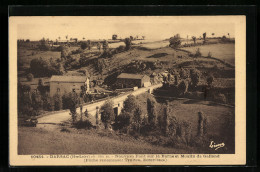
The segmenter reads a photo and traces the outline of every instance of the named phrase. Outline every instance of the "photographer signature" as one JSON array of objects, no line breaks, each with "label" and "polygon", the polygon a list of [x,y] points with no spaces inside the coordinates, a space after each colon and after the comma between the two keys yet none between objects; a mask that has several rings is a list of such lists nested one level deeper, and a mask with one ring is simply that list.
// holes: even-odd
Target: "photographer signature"
[{"label": "photographer signature", "polygon": [[209,147],[211,148],[215,148],[215,150],[216,150],[225,146],[225,144],[223,143],[217,144],[213,141],[211,141]]}]

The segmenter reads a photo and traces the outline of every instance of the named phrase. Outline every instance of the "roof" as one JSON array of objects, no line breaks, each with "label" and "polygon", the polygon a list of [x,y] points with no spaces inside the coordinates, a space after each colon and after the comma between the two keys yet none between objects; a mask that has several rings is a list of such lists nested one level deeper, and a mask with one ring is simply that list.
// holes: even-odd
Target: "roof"
[{"label": "roof", "polygon": [[132,79],[142,79],[145,75],[136,74],[122,73],[116,78]]},{"label": "roof", "polygon": [[50,82],[73,82],[82,83],[86,82],[87,79],[86,76],[67,76],[57,75],[53,75],[50,80]]}]

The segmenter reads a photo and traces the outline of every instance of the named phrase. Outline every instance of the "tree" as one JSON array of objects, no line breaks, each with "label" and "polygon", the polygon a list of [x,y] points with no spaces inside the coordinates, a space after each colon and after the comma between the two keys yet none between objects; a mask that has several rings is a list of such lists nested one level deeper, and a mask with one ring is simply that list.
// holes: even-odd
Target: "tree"
[{"label": "tree", "polygon": [[206,41],[206,31],[205,33],[204,31],[203,36],[204,41]]},{"label": "tree", "polygon": [[[129,95],[124,102],[124,108],[123,108],[121,113],[119,117],[118,115],[118,121],[122,127],[128,127],[129,127],[132,122],[134,114],[135,109],[136,111],[137,105],[137,104],[135,96],[131,95]],[[126,128],[128,129],[130,128]]]},{"label": "tree", "polygon": [[214,76],[212,74],[208,76],[207,79],[207,83],[209,87],[211,87],[214,80]]},{"label": "tree", "polygon": [[142,121],[142,113],[143,113],[141,108],[138,104],[134,111],[133,120],[133,125],[135,130],[138,131],[139,134],[140,132]]},{"label": "tree", "polygon": [[142,39],[145,40],[145,36],[142,36]]},{"label": "tree", "polygon": [[166,136],[167,135],[169,131],[168,127],[169,129],[169,104],[167,100],[167,104],[164,106],[163,113],[162,128],[163,126],[162,130],[163,128],[163,132]]},{"label": "tree", "polygon": [[45,40],[44,36],[40,41],[40,45],[39,46],[40,50],[44,51],[48,51],[50,48],[51,47],[47,44],[48,42],[49,41]]},{"label": "tree", "polygon": [[101,48],[101,45],[99,41],[97,44],[97,48],[100,52]]},{"label": "tree", "polygon": [[26,74],[28,75],[26,76],[28,81],[32,81],[34,77],[32,73],[28,73],[30,74]]},{"label": "tree", "polygon": [[188,88],[188,82],[184,80],[183,81],[182,80],[178,86],[178,89],[179,93],[183,95],[187,92]]},{"label": "tree", "polygon": [[106,51],[109,49],[109,46],[107,41],[105,39],[103,42],[103,50]]},{"label": "tree", "polygon": [[87,47],[88,47],[86,42],[82,42],[81,45],[81,49],[85,50]]},{"label": "tree", "polygon": [[170,41],[170,45],[169,46],[173,48],[178,48],[181,44],[180,38],[178,34],[174,35],[176,36],[170,38],[169,43]]},{"label": "tree", "polygon": [[130,40],[133,41],[134,39],[134,37],[132,36],[130,36]]},{"label": "tree", "polygon": [[33,109],[37,112],[40,110],[42,110],[43,104],[43,100],[42,102],[41,96],[38,92],[34,92],[32,95],[32,105]]},{"label": "tree", "polygon": [[190,72],[191,81],[193,86],[196,87],[197,87],[198,84],[200,80],[200,73],[197,69],[193,68],[195,69],[191,69]]},{"label": "tree", "polygon": [[154,99],[148,98],[147,101],[147,106],[148,118],[148,122],[152,128],[153,127],[156,126],[156,121],[157,117],[156,112],[156,101]]},{"label": "tree", "polygon": [[63,105],[63,109],[69,109],[70,111],[70,113],[72,117],[72,122],[75,123],[76,121],[76,115],[77,117],[76,109],[79,105],[80,104],[79,97],[77,94],[78,93],[73,92],[69,92],[71,93],[65,94],[63,95],[62,100]]},{"label": "tree", "polygon": [[194,44],[196,44],[196,37],[194,36],[192,36],[192,41],[193,39]]},{"label": "tree", "polygon": [[125,49],[128,50],[131,48],[131,39],[129,38],[125,38],[124,42],[126,46]]},{"label": "tree", "polygon": [[112,40],[117,40],[117,36],[118,37],[115,33],[113,36],[112,34]]},{"label": "tree", "polygon": [[105,129],[109,128],[108,127],[115,118],[113,106],[113,102],[111,100],[107,100],[101,107],[101,120],[104,124],[105,125]]},{"label": "tree", "polygon": [[52,108],[56,111],[58,111],[62,109],[62,99],[60,95],[56,93],[57,94],[54,94],[53,98],[52,98],[54,103],[53,104],[54,108]]},{"label": "tree", "polygon": [[92,44],[90,40],[87,40],[87,46],[88,50],[90,50],[92,46]]},{"label": "tree", "polygon": [[137,108],[137,104],[136,97],[132,95],[129,95],[125,101],[124,102],[124,106],[123,110],[127,112],[132,112]]},{"label": "tree", "polygon": [[215,34],[216,33],[212,33],[212,38]]}]

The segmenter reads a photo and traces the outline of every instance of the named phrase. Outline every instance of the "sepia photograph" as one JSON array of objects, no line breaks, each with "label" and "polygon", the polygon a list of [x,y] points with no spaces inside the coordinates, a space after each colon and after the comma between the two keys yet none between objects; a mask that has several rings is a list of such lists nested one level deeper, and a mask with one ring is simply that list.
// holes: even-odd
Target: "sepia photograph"
[{"label": "sepia photograph", "polygon": [[[74,160],[81,164],[87,165],[110,164],[116,163],[125,165],[152,164],[168,165],[178,161],[184,161],[189,164],[203,164],[199,159],[221,159],[221,155],[235,155],[239,154],[244,162],[243,154],[245,141],[245,115],[241,103],[237,99],[243,100],[244,72],[245,48],[243,40],[245,21],[243,16],[97,16],[70,16],[28,17],[10,17],[10,35],[11,41],[9,62],[13,65],[9,77],[13,78],[10,83],[11,96],[15,104],[10,111],[10,136],[15,139],[10,141],[10,151],[13,150],[16,157],[23,156],[33,160],[40,161],[44,159],[51,165],[51,161]],[[226,164],[224,158],[220,163]],[[77,160],[77,156],[85,161]]]}]

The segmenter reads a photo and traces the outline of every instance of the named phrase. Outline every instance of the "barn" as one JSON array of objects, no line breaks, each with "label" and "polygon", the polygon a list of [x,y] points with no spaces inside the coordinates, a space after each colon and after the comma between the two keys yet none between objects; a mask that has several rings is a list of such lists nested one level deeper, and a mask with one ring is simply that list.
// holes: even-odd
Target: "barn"
[{"label": "barn", "polygon": [[57,93],[61,95],[66,94],[64,93],[74,92],[79,93],[81,92],[83,87],[85,88],[86,92],[89,91],[89,79],[85,76],[69,76],[53,75],[50,80],[50,96],[52,96],[56,94]]},{"label": "barn", "polygon": [[116,84],[118,87],[119,88],[127,88],[140,87],[138,88],[143,87],[147,87],[151,85],[150,78],[149,76],[145,75],[135,74],[125,73],[121,73],[117,78]]}]

